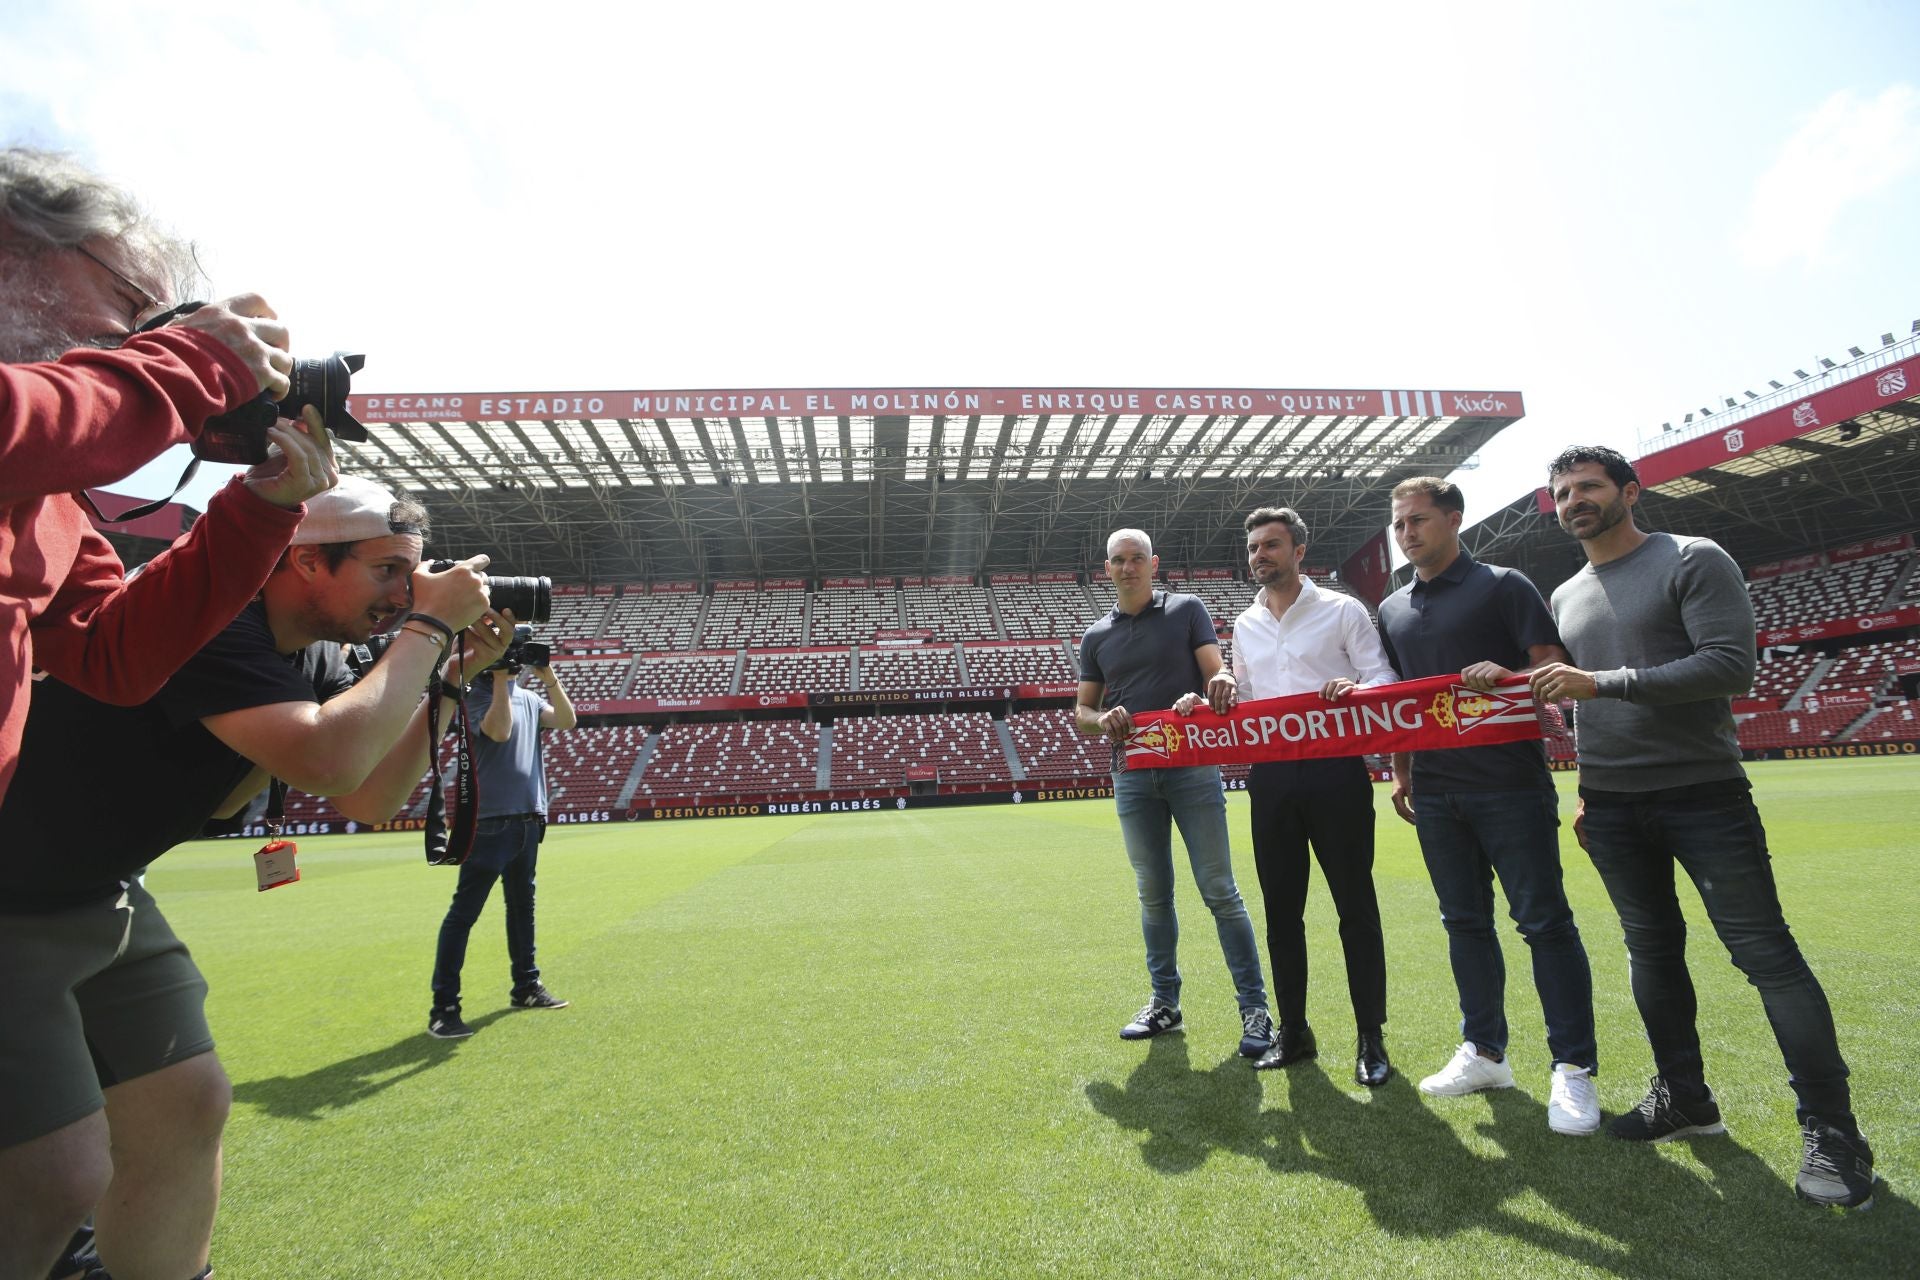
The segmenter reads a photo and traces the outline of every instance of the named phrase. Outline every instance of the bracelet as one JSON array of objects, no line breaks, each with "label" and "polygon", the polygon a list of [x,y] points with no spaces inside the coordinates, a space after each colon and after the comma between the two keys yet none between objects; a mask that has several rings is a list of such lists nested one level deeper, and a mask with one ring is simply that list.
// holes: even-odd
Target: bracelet
[{"label": "bracelet", "polygon": [[444,636],[448,647],[452,647],[456,634],[455,629],[442,620],[436,617],[417,612],[410,612],[404,622],[420,622],[434,628]]},{"label": "bracelet", "polygon": [[435,631],[423,628],[414,628],[410,623],[414,620],[410,619],[407,623],[402,624],[399,630],[414,634],[420,635],[429,640],[437,650],[448,648],[449,638]]}]

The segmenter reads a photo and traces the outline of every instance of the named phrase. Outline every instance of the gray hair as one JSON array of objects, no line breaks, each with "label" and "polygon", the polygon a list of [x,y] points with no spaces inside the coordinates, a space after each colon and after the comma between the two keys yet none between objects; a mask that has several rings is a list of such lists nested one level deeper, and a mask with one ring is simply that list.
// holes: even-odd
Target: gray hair
[{"label": "gray hair", "polygon": [[1112,533],[1107,540],[1106,549],[1109,558],[1114,553],[1117,543],[1124,541],[1132,541],[1138,543],[1143,549],[1145,554],[1150,558],[1154,554],[1150,537],[1142,530],[1131,528],[1123,528]]},{"label": "gray hair", "polygon": [[155,222],[130,193],[110,183],[67,154],[24,147],[0,148],[0,245],[18,255],[36,255],[50,250],[69,249],[94,239],[120,243],[170,283],[175,298],[192,295],[202,276],[191,244]]}]

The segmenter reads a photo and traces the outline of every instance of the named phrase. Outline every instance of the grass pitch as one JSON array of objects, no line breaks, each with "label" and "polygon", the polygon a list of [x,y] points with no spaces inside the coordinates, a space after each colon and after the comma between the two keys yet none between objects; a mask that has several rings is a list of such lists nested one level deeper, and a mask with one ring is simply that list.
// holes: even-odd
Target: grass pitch
[{"label": "grass pitch", "polygon": [[[1352,1084],[1344,978],[1331,907],[1316,884],[1309,919],[1320,1062],[1257,1075],[1235,1054],[1238,1017],[1210,922],[1187,878],[1181,890],[1187,1034],[1127,1045],[1114,1034],[1147,994],[1136,902],[1110,801],[551,829],[540,874],[539,955],[549,986],[576,1003],[564,1012],[511,1012],[498,894],[476,928],[465,976],[469,1041],[439,1042],[423,1034],[436,933],[454,876],[423,864],[416,836],[302,839],[303,883],[258,895],[242,842],[189,845],[160,861],[148,882],[213,984],[209,1013],[236,1093],[214,1261],[227,1277],[874,1276],[1920,1276],[1920,1094],[1910,1084],[1919,1045],[1915,763],[1898,759],[1753,766],[1787,915],[1833,1002],[1861,1116],[1885,1177],[1873,1212],[1844,1216],[1800,1205],[1790,1189],[1800,1150],[1791,1094],[1757,997],[1727,961],[1690,892],[1703,1039],[1730,1135],[1651,1148],[1551,1135],[1544,1116],[1549,1067],[1524,943],[1506,936],[1516,1091],[1426,1100],[1409,1081],[1440,1066],[1457,1042],[1457,1013],[1439,917],[1412,836],[1379,797],[1378,883],[1389,951],[1389,1046],[1401,1075],[1373,1094]],[[1638,1101],[1653,1067],[1630,996],[1619,928],[1592,869],[1565,832],[1567,879],[1595,968],[1603,1105],[1610,1116]],[[1229,802],[1242,888],[1262,929],[1242,795]]]}]

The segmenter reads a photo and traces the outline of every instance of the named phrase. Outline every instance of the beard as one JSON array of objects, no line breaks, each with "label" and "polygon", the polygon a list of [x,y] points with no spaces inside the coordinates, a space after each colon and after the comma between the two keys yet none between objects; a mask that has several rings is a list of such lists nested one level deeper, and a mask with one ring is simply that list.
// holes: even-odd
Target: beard
[{"label": "beard", "polygon": [[75,332],[58,318],[66,312],[67,297],[34,258],[0,252],[0,360],[9,363],[51,362],[75,347],[108,345]]},{"label": "beard", "polygon": [[1561,522],[1564,530],[1579,540],[1585,541],[1601,536],[1627,518],[1628,507],[1623,497],[1618,497],[1611,502],[1598,508],[1594,514],[1594,523],[1583,530],[1575,530],[1571,523],[1572,517]]}]

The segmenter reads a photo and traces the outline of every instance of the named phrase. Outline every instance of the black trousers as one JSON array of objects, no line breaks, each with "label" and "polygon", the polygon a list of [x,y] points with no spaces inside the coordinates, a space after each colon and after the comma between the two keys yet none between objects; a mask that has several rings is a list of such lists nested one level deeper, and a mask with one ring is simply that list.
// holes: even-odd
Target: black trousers
[{"label": "black trousers", "polygon": [[1351,1001],[1358,1029],[1372,1031],[1386,1022],[1384,942],[1373,881],[1374,827],[1371,780],[1360,757],[1256,763],[1249,778],[1255,863],[1266,909],[1269,960],[1273,975],[1277,1018],[1284,1023],[1305,1022],[1309,966],[1303,918],[1309,883],[1309,849],[1318,861],[1338,914]]}]

